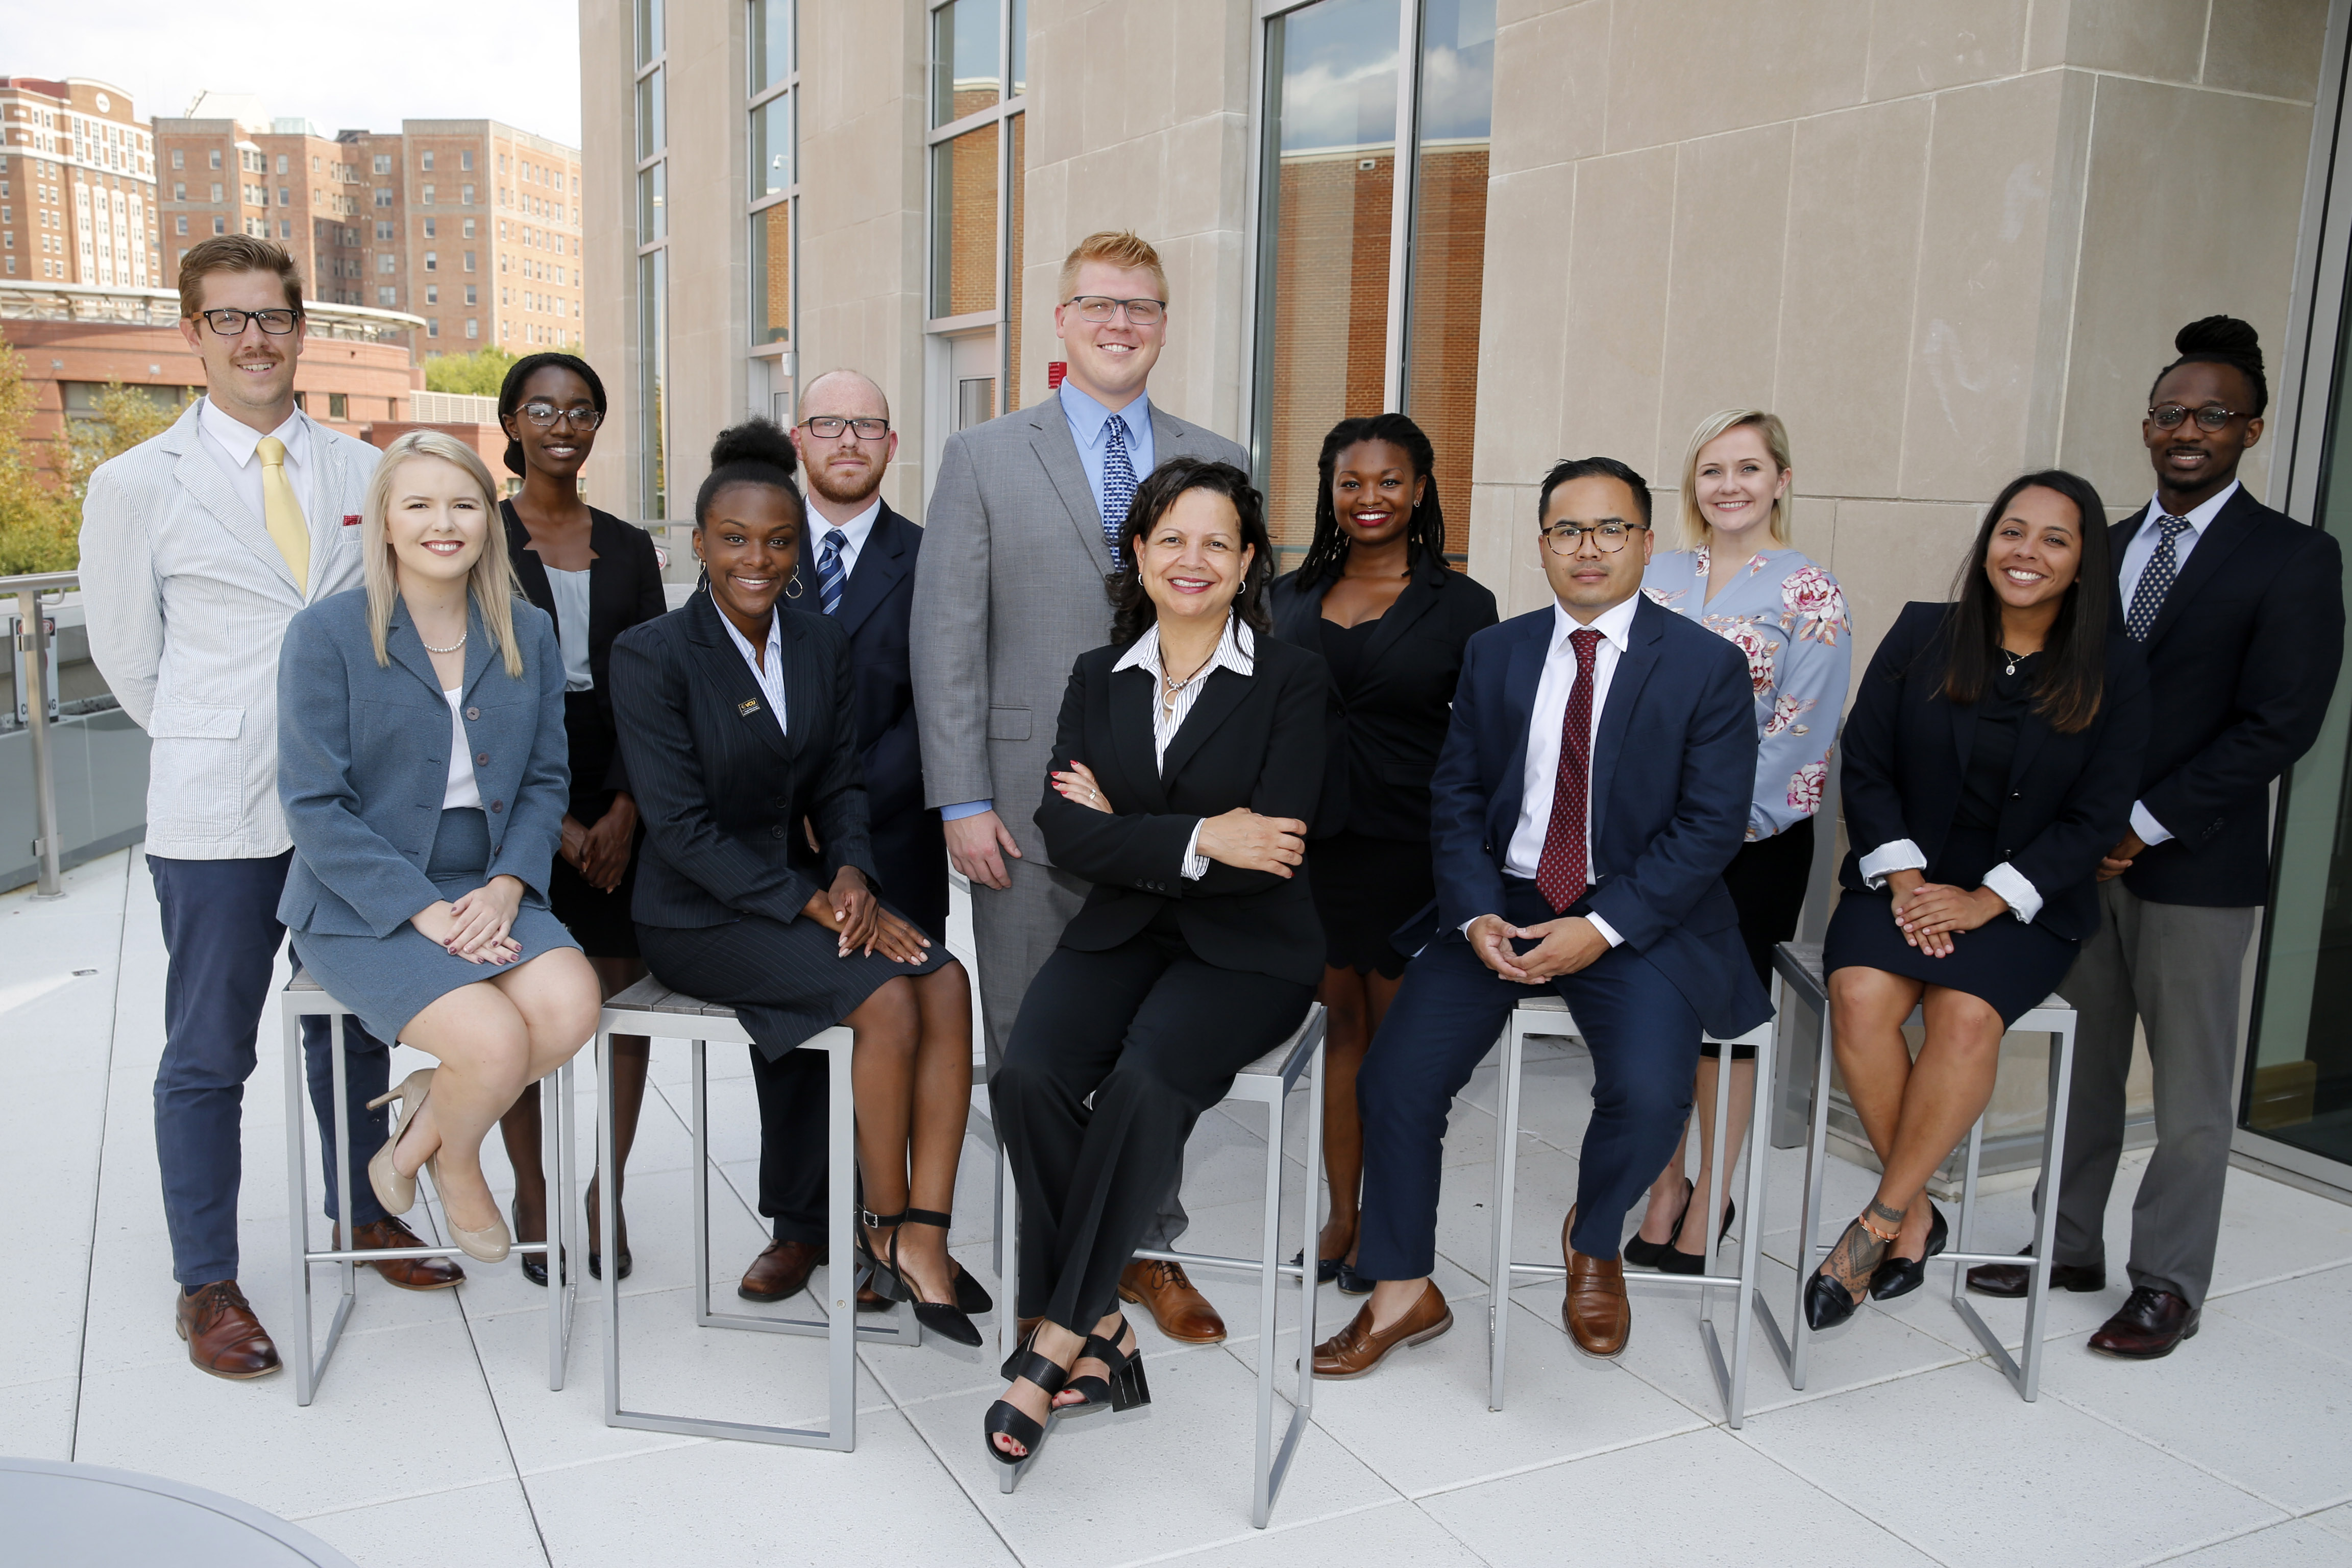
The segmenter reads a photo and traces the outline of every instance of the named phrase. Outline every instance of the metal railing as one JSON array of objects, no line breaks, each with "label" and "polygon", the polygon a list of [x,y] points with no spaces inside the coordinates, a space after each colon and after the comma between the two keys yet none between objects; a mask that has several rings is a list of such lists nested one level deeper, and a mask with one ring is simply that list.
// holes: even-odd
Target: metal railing
[{"label": "metal railing", "polygon": [[62,898],[60,859],[63,847],[57,799],[52,742],[47,698],[50,646],[47,617],[40,612],[42,595],[65,593],[78,587],[78,573],[71,571],[0,577],[0,595],[14,595],[17,606],[17,650],[26,656],[28,695],[26,706],[36,777],[36,806],[38,835],[33,845],[37,868],[37,899]]}]

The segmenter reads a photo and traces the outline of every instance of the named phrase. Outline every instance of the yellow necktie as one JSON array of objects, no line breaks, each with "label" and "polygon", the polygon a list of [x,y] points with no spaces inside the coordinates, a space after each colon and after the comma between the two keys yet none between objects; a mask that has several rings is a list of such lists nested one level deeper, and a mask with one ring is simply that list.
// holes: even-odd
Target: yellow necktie
[{"label": "yellow necktie", "polygon": [[310,540],[307,523],[299,500],[285,470],[286,447],[276,437],[263,437],[257,444],[262,466],[262,483],[266,529],[283,555],[306,600],[310,561]]}]

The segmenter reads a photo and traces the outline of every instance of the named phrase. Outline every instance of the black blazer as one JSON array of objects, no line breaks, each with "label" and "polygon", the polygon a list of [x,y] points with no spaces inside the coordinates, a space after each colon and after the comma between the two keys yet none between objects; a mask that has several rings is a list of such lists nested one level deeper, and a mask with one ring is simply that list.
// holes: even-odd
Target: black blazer
[{"label": "black blazer", "polygon": [[1268,636],[1257,636],[1251,677],[1216,668],[1167,750],[1164,771],[1155,764],[1152,721],[1155,679],[1140,668],[1112,672],[1126,649],[1110,646],[1089,650],[1076,660],[1061,708],[1053,766],[1082,760],[1093,770],[1116,816],[1068,802],[1047,782],[1034,817],[1055,866],[1096,884],[1060,941],[1077,951],[1107,951],[1138,935],[1172,902],[1185,940],[1196,957],[1219,967],[1317,984],[1324,968],[1325,941],[1303,866],[1288,879],[1212,861],[1204,878],[1190,881],[1180,875],[1185,847],[1199,821],[1241,806],[1269,816],[1310,819],[1323,784],[1328,673],[1321,658]]},{"label": "black blazer", "polygon": [[[644,529],[591,507],[590,626],[589,639],[591,670],[599,705],[611,722],[610,659],[614,640],[627,628],[667,614],[658,556],[649,534]],[[555,620],[560,639],[561,619],[542,560],[530,545],[530,538],[510,500],[501,500],[500,510],[507,531],[509,557],[526,598]],[[629,784],[618,747],[601,788],[627,791]]]},{"label": "black blazer", "polygon": [[[2019,720],[2016,749],[1995,836],[1997,855],[2033,885],[2042,901],[2035,921],[2061,937],[2082,942],[2096,932],[2102,921],[2095,886],[2098,862],[2126,829],[2149,729],[2151,703],[2138,650],[2117,631],[2107,643],[2105,689],[2098,714],[2084,731],[2063,735],[2030,710]],[[1840,872],[1843,887],[1861,890],[1860,858],[1892,841],[1909,839],[1934,863],[1942,849],[1960,802],[1977,710],[1951,703],[1940,694],[1946,668],[1939,635],[1948,605],[1916,602],[1906,605],[1870,661],[1843,731],[1841,790],[1850,848]]]},{"label": "black blazer", "polygon": [[[858,868],[881,890],[867,837],[867,807],[856,750],[855,698],[846,640],[829,618],[782,615],[781,647],[788,730],[782,728],[706,592],[699,591],[678,610],[625,632],[614,643],[611,670],[619,731],[645,829],[632,911],[639,924],[690,929],[719,925],[751,913],[789,923],[844,864]],[[801,829],[805,817],[824,846],[820,864],[812,864]]]},{"label": "black blazer", "polygon": [[[1497,601],[1486,586],[1424,554],[1400,596],[1380,621],[1365,647],[1359,687],[1351,704],[1334,676],[1328,686],[1335,736],[1314,829],[1319,837],[1347,831],[1390,840],[1426,840],[1430,835],[1430,781],[1445,739],[1465,647],[1471,635],[1498,623]],[[1332,579],[1304,588],[1296,571],[1274,581],[1267,600],[1276,636],[1311,652],[1321,652],[1320,606]]]},{"label": "black blazer", "polygon": [[[2342,660],[2345,617],[2338,541],[2263,505],[2241,488],[2207,526],[2168,594],[2142,651],[2158,720],[2149,739],[2136,796],[2174,837],[2139,856],[2124,881],[2134,893],[2156,902],[2245,908],[2268,901],[2270,785],[2313,744],[2326,712]],[[2116,561],[2150,514],[2146,509],[2110,529],[2111,554]]]},{"label": "black blazer", "polygon": [[[869,805],[872,851],[896,908],[938,941],[944,941],[949,902],[948,865],[940,813],[924,808],[921,759],[911,679],[909,653],[914,578],[923,531],[884,502],[845,584],[834,620],[847,636],[856,696],[857,741]],[[814,556],[826,525],[812,512],[807,540],[783,605],[796,611],[823,616]]]}]

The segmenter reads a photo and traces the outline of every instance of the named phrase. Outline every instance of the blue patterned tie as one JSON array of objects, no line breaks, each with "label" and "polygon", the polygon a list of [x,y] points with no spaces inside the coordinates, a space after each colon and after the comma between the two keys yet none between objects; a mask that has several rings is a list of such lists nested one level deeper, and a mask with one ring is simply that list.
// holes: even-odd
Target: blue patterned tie
[{"label": "blue patterned tie", "polygon": [[1139,484],[1129,452],[1125,422],[1115,413],[1107,421],[1100,521],[1114,566],[1121,564],[1119,539]]},{"label": "blue patterned tie", "polygon": [[835,527],[824,536],[818,565],[821,605],[824,613],[829,616],[835,613],[841,599],[845,576],[840,553],[846,542],[845,532]]},{"label": "blue patterned tie", "polygon": [[2160,538],[2137,583],[2126,617],[2126,632],[2131,640],[2143,644],[2147,640],[2165,597],[2177,574],[2177,540],[2190,525],[2187,517],[2165,515],[2159,519]]}]

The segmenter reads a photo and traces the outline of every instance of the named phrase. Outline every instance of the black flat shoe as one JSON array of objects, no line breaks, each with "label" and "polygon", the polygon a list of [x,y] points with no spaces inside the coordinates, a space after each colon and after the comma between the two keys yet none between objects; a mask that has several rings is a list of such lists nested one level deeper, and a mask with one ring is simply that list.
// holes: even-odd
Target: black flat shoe
[{"label": "black flat shoe", "polygon": [[1653,1243],[1637,1235],[1623,1244],[1621,1251],[1623,1263],[1644,1268],[1666,1268],[1665,1258],[1672,1248],[1673,1239],[1679,1232],[1695,1195],[1695,1184],[1686,1178],[1685,1201],[1669,1232],[1667,1241]]},{"label": "black flat shoe", "polygon": [[[1052,1408],[1050,1401],[1068,1382],[1069,1371],[1028,1347],[1034,1338],[1034,1331],[1008,1363],[1008,1380],[1027,1379],[1047,1394],[1050,1414],[1042,1424],[1003,1397],[992,1403],[983,1418],[983,1440],[990,1456],[1003,1466],[1019,1466],[1038,1454],[1048,1431],[1061,1412]],[[994,1440],[999,1435],[1009,1436],[1021,1445],[1024,1452],[1017,1455],[1006,1452]]]},{"label": "black flat shoe", "polygon": [[[1807,1279],[1803,1300],[1808,1327],[1816,1333],[1843,1325],[1857,1312],[1862,1302],[1827,1271],[1827,1258]],[[1869,1234],[1858,1218],[1850,1222],[1846,1235],[1859,1228]],[[1843,1246],[1846,1236],[1842,1235],[1838,1246]]]},{"label": "black flat shoe", "polygon": [[[869,1270],[871,1289],[888,1300],[909,1302],[920,1327],[955,1343],[976,1348],[983,1343],[982,1334],[959,1304],[933,1302],[921,1299],[898,1265],[896,1227],[911,1222],[934,1226],[945,1232],[951,1220],[948,1214],[910,1207],[892,1215],[862,1215],[864,1224],[857,1240],[858,1262]],[[863,1232],[865,1227],[878,1228],[893,1226],[887,1261],[874,1256]]]},{"label": "black flat shoe", "polygon": [[[549,1279],[546,1253],[518,1254],[520,1269],[528,1280],[537,1286],[545,1287]],[[522,1237],[519,1216],[519,1200],[510,1200],[509,1215],[512,1233],[518,1240]]]},{"label": "black flat shoe", "polygon": [[[1671,1239],[1664,1247],[1664,1255],[1656,1265],[1660,1271],[1672,1274],[1692,1276],[1704,1274],[1706,1266],[1706,1255],[1685,1253]],[[1718,1244],[1727,1238],[1737,1214],[1736,1202],[1727,1202],[1726,1213],[1717,1239]],[[1679,1235],[1680,1226],[1678,1222],[1675,1236]]]},{"label": "black flat shoe", "polygon": [[1930,1201],[1931,1221],[1922,1259],[1913,1260],[1892,1255],[1874,1272],[1869,1287],[1870,1299],[1881,1301],[1895,1299],[1917,1289],[1925,1281],[1925,1262],[1946,1251],[1949,1230],[1944,1215]]},{"label": "black flat shoe", "polygon": [[1088,1375],[1072,1378],[1066,1387],[1085,1396],[1080,1404],[1058,1407],[1061,1415],[1074,1415],[1102,1408],[1121,1411],[1150,1404],[1151,1398],[1139,1348],[1131,1352],[1118,1351],[1117,1341],[1129,1337],[1133,1331],[1122,1316],[1118,1333],[1108,1339],[1099,1335],[1089,1335],[1078,1359],[1098,1359],[1108,1368],[1108,1378]]},{"label": "black flat shoe", "polygon": [[1372,1292],[1376,1281],[1358,1272],[1355,1267],[1343,1259],[1336,1261],[1335,1277],[1339,1291],[1344,1295],[1354,1297],[1367,1296]]},{"label": "black flat shoe", "polygon": [[[1325,1258],[1318,1257],[1318,1284],[1328,1284],[1339,1279],[1345,1266],[1344,1259]],[[1289,1261],[1289,1267],[1295,1269],[1301,1267],[1303,1259],[1303,1249]]]}]

